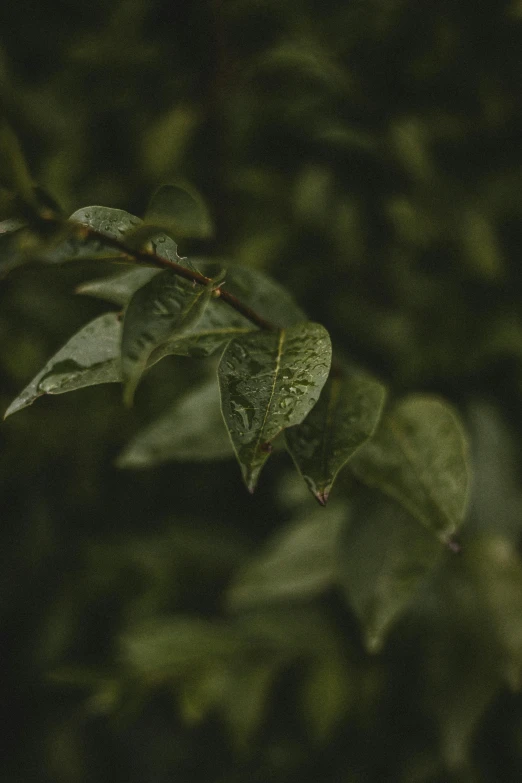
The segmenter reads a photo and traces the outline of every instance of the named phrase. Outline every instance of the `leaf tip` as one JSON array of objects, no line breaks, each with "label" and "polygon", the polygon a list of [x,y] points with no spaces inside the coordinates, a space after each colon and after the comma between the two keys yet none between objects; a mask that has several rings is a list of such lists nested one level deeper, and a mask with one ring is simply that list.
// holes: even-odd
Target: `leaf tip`
[{"label": "leaf tip", "polygon": [[450,535],[444,542],[447,548],[454,554],[460,554],[462,551],[462,547],[460,543],[452,537]]},{"label": "leaf tip", "polygon": [[318,491],[314,493],[315,496],[320,505],[324,507],[326,506],[329,497],[329,493],[326,489],[325,491]]}]

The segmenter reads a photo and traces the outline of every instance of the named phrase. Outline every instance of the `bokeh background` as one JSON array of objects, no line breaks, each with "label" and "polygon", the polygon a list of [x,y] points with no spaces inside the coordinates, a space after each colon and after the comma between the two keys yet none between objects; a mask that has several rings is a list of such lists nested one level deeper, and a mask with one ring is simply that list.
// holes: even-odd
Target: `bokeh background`
[{"label": "bokeh background", "polygon": [[[391,397],[416,390],[441,394],[459,408],[471,440],[475,481],[468,519],[462,533],[463,557],[445,556],[374,655],[365,648],[363,631],[338,579],[336,524],[348,514],[390,514],[389,509],[366,512],[361,492],[354,506],[342,481],[328,511],[317,509],[283,453],[272,456],[253,499],[244,491],[235,462],[170,463],[145,471],[119,470],[113,463],[127,441],[176,398],[207,378],[216,365],[171,357],[152,370],[140,389],[134,410],[123,410],[118,388],[106,385],[42,400],[0,427],[0,572],[3,649],[5,780],[11,783],[204,783],[299,783],[496,783],[522,780],[522,502],[520,468],[522,333],[520,250],[522,243],[522,4],[517,0],[425,0],[122,0],[84,3],[22,1],[0,4],[0,106],[21,140],[33,174],[68,212],[97,203],[142,215],[156,186],[180,179],[193,184],[206,200],[216,228],[212,239],[179,242],[181,254],[219,256],[267,272],[289,289],[308,315],[328,327],[336,348],[375,373],[389,386]],[[19,268],[0,283],[1,411],[73,332],[108,307],[98,300],[73,295],[77,284],[102,272],[85,262],[63,266]],[[302,524],[311,538],[281,548],[280,534]],[[373,580],[371,543],[360,557]]]}]

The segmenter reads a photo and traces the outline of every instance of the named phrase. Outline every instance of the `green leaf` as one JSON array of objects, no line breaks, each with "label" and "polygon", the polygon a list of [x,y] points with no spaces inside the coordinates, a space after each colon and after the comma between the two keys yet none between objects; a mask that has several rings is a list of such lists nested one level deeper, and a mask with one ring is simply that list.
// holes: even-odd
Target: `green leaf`
[{"label": "green leaf", "polygon": [[298,469],[312,492],[321,504],[325,505],[337,474],[358,449],[374,432],[381,415],[385,397],[385,388],[374,379],[364,374],[352,374],[344,376],[332,373],[322,391],[318,402],[300,425],[287,429],[285,433],[287,447]]},{"label": "green leaf", "polygon": [[4,418],[30,405],[37,399],[45,394],[60,394],[88,386],[120,381],[119,358],[119,346],[120,324],[116,313],[108,313],[97,318],[85,326],[62,347],[11,404],[5,413]]},{"label": "green leaf", "polygon": [[276,658],[272,660],[244,662],[239,666],[235,667],[220,707],[223,718],[231,734],[235,747],[239,753],[247,752],[253,739],[260,728],[267,711],[267,706],[274,681],[283,663],[280,659]]},{"label": "green leaf", "polygon": [[517,548],[505,537],[498,535],[483,535],[467,543],[464,553],[465,563],[471,578],[475,594],[478,595],[490,617],[502,650],[501,663],[505,679],[512,688],[519,691],[522,687],[522,566]]},{"label": "green leaf", "polygon": [[279,327],[287,327],[306,320],[306,315],[296,303],[292,296],[281,286],[276,282],[259,271],[239,266],[227,266],[227,277],[223,287],[264,318]]},{"label": "green leaf", "polygon": [[335,727],[345,714],[353,698],[353,688],[346,663],[342,656],[335,650],[328,650],[326,655],[320,656],[312,662],[303,685],[302,698],[303,715],[313,738],[322,743],[328,739]]},{"label": "green leaf", "polygon": [[122,306],[126,304],[138,289],[142,287],[154,277],[159,274],[161,270],[148,267],[139,267],[133,266],[128,271],[118,274],[86,282],[77,287],[76,293],[96,297]]},{"label": "green leaf", "polygon": [[228,626],[190,617],[175,616],[173,617],[157,618],[131,628],[122,636],[120,644],[123,662],[142,676],[157,678],[179,677],[197,665],[218,660],[226,660],[241,649],[245,644],[242,636]]},{"label": "green leaf", "polygon": [[337,568],[336,551],[338,532],[347,510],[343,504],[334,504],[326,510],[316,510],[298,521],[288,525],[270,540],[262,553],[242,569],[232,583],[228,595],[228,603],[231,609],[238,610],[269,602],[290,600],[305,601],[321,593],[336,581]]},{"label": "green leaf", "polygon": [[316,402],[328,375],[331,362],[331,345],[328,333],[320,324],[304,322],[288,328],[272,332],[258,332],[235,339],[226,348],[220,363],[218,373],[220,383],[223,415],[248,489],[253,492],[261,470],[271,451],[271,443],[280,432],[301,422]]},{"label": "green leaf", "polygon": [[203,200],[196,190],[188,185],[174,184],[168,184],[162,186],[156,191],[151,200],[144,219],[147,224],[156,224],[166,231],[170,232],[177,237],[204,238],[212,236],[213,228],[211,219]]},{"label": "green leaf", "polygon": [[233,450],[222,419],[218,386],[214,378],[198,389],[189,391],[181,400],[177,400],[174,405],[135,437],[118,458],[118,467],[133,468],[147,467],[168,461],[201,461],[225,459],[233,456]]},{"label": "green leaf", "polygon": [[176,336],[186,333],[201,317],[210,300],[213,288],[211,284],[204,286],[183,279],[170,270],[166,270],[153,278],[133,295],[125,312],[123,327],[121,355],[123,380],[125,385],[124,398],[126,404],[130,404],[140,378],[145,370],[154,351],[165,349],[166,344],[173,341]]},{"label": "green leaf", "polygon": [[451,537],[463,522],[467,504],[470,479],[467,444],[460,422],[451,408],[437,398],[419,395],[406,398],[385,415],[376,433],[354,457],[350,464],[356,475],[366,484],[377,487],[400,502],[412,515],[429,528],[445,543],[451,542]]},{"label": "green leaf", "polygon": [[355,499],[350,518],[340,534],[338,552],[338,577],[348,603],[353,609],[361,624],[366,647],[372,654],[380,651],[392,626],[408,607],[425,579],[438,564],[444,550],[440,543],[424,527],[420,526],[400,505],[377,493],[364,489]]},{"label": "green leaf", "polygon": [[87,237],[79,230],[79,226],[86,226],[96,231],[106,234],[109,238],[124,241],[125,234],[143,222],[139,218],[122,210],[99,206],[89,206],[76,211],[69,217],[69,224],[65,227],[69,230],[69,234],[59,239],[55,245],[41,252],[39,256],[42,260],[51,263],[62,263],[70,260],[83,259],[116,259],[121,258],[128,262],[128,257],[117,249],[107,246],[102,239]]},{"label": "green leaf", "polygon": [[[181,259],[175,255],[176,244],[169,239],[166,253],[159,236],[156,246],[157,253],[177,262],[188,268],[197,270],[210,277],[216,274],[222,266],[226,266],[226,280],[222,287],[235,296],[264,318],[282,327],[291,325],[307,319],[305,313],[301,310],[287,291],[277,283],[257,270],[226,264],[221,265],[214,261],[195,258],[192,263],[187,259]],[[121,305],[127,303],[133,294],[161,270],[151,268],[132,266],[125,272],[85,283],[77,288],[78,293],[96,296]],[[252,324],[228,305],[219,301],[211,301],[206,313],[215,313],[210,320],[217,328],[233,322],[236,326],[254,328]]]}]

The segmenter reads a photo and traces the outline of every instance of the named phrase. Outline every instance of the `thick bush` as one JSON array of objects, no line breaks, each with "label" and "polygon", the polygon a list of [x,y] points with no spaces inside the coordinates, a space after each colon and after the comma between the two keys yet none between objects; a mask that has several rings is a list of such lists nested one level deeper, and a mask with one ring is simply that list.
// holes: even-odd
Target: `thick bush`
[{"label": "thick bush", "polygon": [[4,423],[0,432],[3,579],[2,608],[7,647],[5,721],[12,734],[4,779],[67,783],[297,781],[432,783],[490,783],[522,779],[522,599],[520,454],[522,355],[521,279],[516,262],[520,243],[521,11],[517,3],[338,2],[225,0],[180,4],[151,0],[123,0],[113,7],[16,4],[0,11],[3,36],[0,61],[0,366]]}]

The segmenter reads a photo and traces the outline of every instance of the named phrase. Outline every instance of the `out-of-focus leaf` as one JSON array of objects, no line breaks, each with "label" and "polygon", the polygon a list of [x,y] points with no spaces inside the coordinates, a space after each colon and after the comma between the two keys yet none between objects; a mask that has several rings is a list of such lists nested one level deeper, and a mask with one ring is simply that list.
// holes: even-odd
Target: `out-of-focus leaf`
[{"label": "out-of-focus leaf", "polygon": [[165,270],[136,291],[129,303],[124,316],[121,351],[122,373],[125,387],[124,398],[126,404],[130,404],[140,378],[145,370],[153,352],[161,350],[169,341],[173,342],[178,335],[184,334],[199,321],[210,300],[213,288],[212,283],[204,286],[192,283],[180,277],[170,270]]},{"label": "out-of-focus leaf", "polygon": [[205,238],[211,236],[213,232],[212,221],[203,200],[195,189],[186,185],[174,184],[167,184],[159,188],[153,196],[148,207],[144,220],[148,224],[161,226],[165,230],[170,232],[177,237]]},{"label": "out-of-focus leaf", "polygon": [[348,602],[361,622],[363,635],[367,649],[373,653],[381,651],[390,629],[411,602],[424,579],[437,565],[443,550],[441,544],[423,527],[418,525],[401,506],[381,495],[364,490],[354,502],[350,521],[341,532],[338,559],[338,574]]},{"label": "out-of-focus leaf", "polygon": [[[477,727],[484,717],[486,709],[502,684],[499,669],[499,649],[493,634],[489,618],[458,558],[450,558],[448,565],[433,584],[428,605],[419,606],[416,625],[422,636],[420,654],[421,667],[418,693],[412,699],[415,710],[422,704],[422,711],[436,721],[439,746],[438,752],[448,769],[458,773],[465,770],[470,761],[473,741]],[[426,626],[422,620],[422,612],[428,612]],[[470,779],[467,775],[456,779]]]},{"label": "out-of-focus leaf", "polygon": [[274,680],[282,664],[282,660],[276,657],[264,661],[256,662],[245,662],[234,669],[230,676],[229,686],[224,695],[220,710],[231,734],[235,746],[240,753],[247,751],[265,716],[268,701]]},{"label": "out-of-focus leaf", "polygon": [[469,522],[470,534],[478,532],[482,536],[500,536],[516,544],[522,532],[522,492],[519,484],[516,436],[508,428],[499,411],[490,404],[478,401],[470,406],[467,418],[472,449],[472,461],[474,472],[473,490],[470,499]]},{"label": "out-of-focus leaf", "polygon": [[259,474],[271,451],[271,441],[286,428],[300,423],[315,404],[328,375],[331,362],[331,345],[328,333],[320,324],[304,322],[276,332],[258,332],[233,340],[226,349],[221,360],[218,373],[220,383],[223,415],[238,459],[246,486],[252,492],[255,488]]},{"label": "out-of-focus leaf", "polygon": [[125,305],[137,290],[147,283],[154,277],[159,274],[161,270],[148,267],[133,267],[127,271],[116,275],[86,282],[77,287],[76,292],[80,294],[96,297],[120,305]]},{"label": "out-of-focus leaf", "polygon": [[503,668],[506,680],[513,689],[520,690],[522,683],[522,562],[518,552],[509,540],[500,536],[491,535],[480,537],[466,543],[464,554],[466,565],[469,570],[475,590],[488,610],[504,654]]},{"label": "out-of-focus leaf", "polygon": [[415,395],[404,399],[384,416],[376,433],[356,454],[350,464],[357,476],[366,484],[377,487],[400,502],[412,515],[429,528],[444,542],[448,543],[463,521],[466,509],[470,480],[466,440],[458,418],[451,408],[439,399],[428,396]]},{"label": "out-of-focus leaf", "polygon": [[0,223],[0,279],[7,275],[9,272],[25,263],[27,259],[26,253],[24,253],[24,238],[27,242],[28,232],[24,229],[24,224],[17,220],[7,220]]},{"label": "out-of-focus leaf", "polygon": [[182,717],[188,724],[197,724],[204,720],[210,711],[222,700],[230,679],[229,671],[222,661],[219,660],[213,663],[197,667],[195,671],[185,676],[180,684],[180,705]]},{"label": "out-of-focus leaf", "polygon": [[338,532],[346,513],[345,504],[334,504],[326,510],[317,510],[280,531],[270,540],[262,553],[240,571],[229,589],[228,602],[233,611],[273,601],[307,600],[329,588],[337,579],[337,560],[336,553]]},{"label": "out-of-focus leaf", "polygon": [[230,458],[234,453],[224,425],[220,407],[219,390],[215,378],[196,390],[192,390],[166,412],[138,434],[125,449],[118,459],[118,467],[131,468],[147,467],[171,460],[176,461],[203,461]]},{"label": "out-of-focus leaf", "polygon": [[27,204],[34,205],[35,201],[32,179],[19,142],[14,132],[4,119],[0,119],[0,183],[21,197]]},{"label": "out-of-focus leaf", "polygon": [[194,666],[217,660],[226,660],[242,649],[245,644],[244,637],[224,623],[215,623],[190,617],[175,616],[155,619],[128,630],[121,638],[121,656],[124,664],[146,678],[158,679],[179,677]]},{"label": "out-of-focus leaf", "polygon": [[192,104],[177,104],[153,124],[145,126],[144,143],[144,151],[145,168],[154,178],[157,183],[169,172],[177,170],[186,153],[187,146],[192,138],[199,120],[198,113]]},{"label": "out-of-focus leaf", "polygon": [[4,415],[6,417],[30,405],[39,397],[45,394],[58,394],[97,384],[120,381],[119,349],[120,324],[116,313],[108,313],[97,318],[85,326],[68,341],[53,357],[11,404]]},{"label": "out-of-focus leaf", "polygon": [[290,41],[275,47],[264,54],[253,65],[254,74],[271,71],[281,72],[293,76],[302,83],[303,77],[317,82],[329,91],[348,90],[353,86],[350,74],[340,66],[325,48]]},{"label": "out-of-focus leaf", "polygon": [[318,402],[300,425],[287,429],[285,433],[287,447],[297,467],[312,492],[321,504],[325,505],[338,472],[354,454],[357,450],[374,432],[381,415],[385,397],[385,388],[373,378],[360,373],[341,375],[333,372],[322,391]]},{"label": "out-of-focus leaf", "polygon": [[335,650],[328,655],[319,657],[311,663],[303,684],[302,695],[301,699],[305,721],[313,738],[320,742],[324,742],[329,736],[339,721],[348,711],[353,696],[349,670],[344,659]]},{"label": "out-of-focus leaf", "polygon": [[506,272],[504,259],[502,255],[494,225],[488,217],[479,211],[469,208],[461,218],[462,241],[465,257],[473,271],[480,277],[487,280],[495,280],[502,277]]},{"label": "out-of-focus leaf", "polygon": [[0,222],[0,236],[8,234],[17,231],[26,225],[22,220],[12,218]]}]

